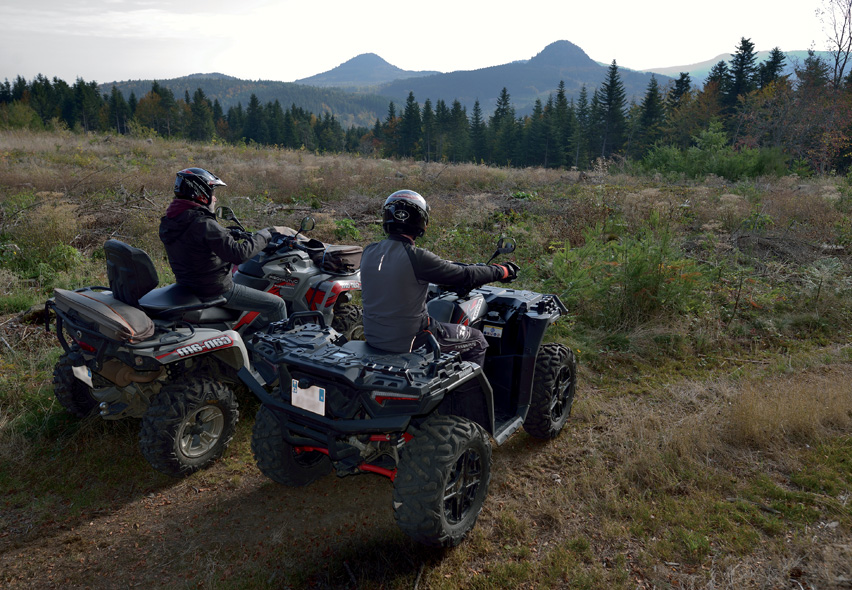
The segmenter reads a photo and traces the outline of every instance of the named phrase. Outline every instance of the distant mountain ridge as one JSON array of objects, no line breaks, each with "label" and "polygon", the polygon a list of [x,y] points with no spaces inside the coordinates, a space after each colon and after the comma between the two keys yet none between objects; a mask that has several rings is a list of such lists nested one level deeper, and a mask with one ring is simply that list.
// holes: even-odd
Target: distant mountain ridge
[{"label": "distant mountain ridge", "polygon": [[[590,97],[605,79],[608,68],[591,59],[581,48],[565,40],[552,43],[531,59],[469,71],[461,71],[403,80],[397,80],[379,88],[379,94],[404,100],[411,91],[420,103],[427,97],[434,103],[439,98],[449,103],[456,99],[470,111],[477,99],[484,113],[491,113],[501,90],[505,87],[519,115],[531,112],[536,99],[545,102],[551,94],[555,96],[560,81],[564,82],[567,98],[576,98],[585,84]],[[628,99],[639,98],[644,94],[652,74],[625,69],[619,71]],[[661,84],[665,84],[668,78],[657,76]]]},{"label": "distant mountain ridge", "polygon": [[[683,72],[688,72],[694,85],[702,85],[712,68],[721,61],[729,63],[733,55],[729,53],[724,53],[705,61],[688,65],[653,68],[645,71],[676,78]],[[796,50],[794,51],[784,52],[786,57],[784,69],[782,73],[786,75],[793,75],[795,68],[801,66],[808,55],[808,50]],[[762,63],[769,57],[770,51],[757,51],[756,56],[757,63]],[[815,51],[816,55],[830,61],[830,53],[826,51]]]},{"label": "distant mountain ridge", "polygon": [[[449,105],[457,99],[470,112],[478,99],[484,117],[489,116],[495,107],[497,98],[505,86],[518,116],[530,113],[537,99],[543,102],[556,94],[559,83],[564,81],[567,98],[576,98],[584,85],[590,98],[605,79],[609,65],[594,61],[578,46],[563,39],[550,44],[532,58],[475,70],[443,73],[434,71],[409,71],[396,67],[374,53],[361,54],[328,71],[293,82],[249,81],[218,73],[196,74],[174,79],[157,81],[160,85],[169,89],[179,98],[200,88],[210,100],[218,100],[225,111],[239,103],[246,108],[252,93],[264,104],[277,100],[285,110],[292,104],[321,116],[330,113],[345,127],[354,126],[371,127],[377,119],[385,119],[390,101],[401,107],[411,92],[422,106],[427,98],[434,104],[441,99]],[[722,54],[710,60],[696,64],[639,71],[618,67],[628,101],[642,99],[653,74],[663,87],[682,72],[688,72],[694,85],[702,85],[710,69],[720,61],[730,62],[731,54]],[[153,79],[100,84],[104,94],[114,85],[128,98],[132,91],[139,99],[151,90]],[[808,55],[806,51],[787,52],[787,74]],[[768,51],[757,53],[758,62],[765,61]],[[828,52],[816,52],[824,57]]]}]

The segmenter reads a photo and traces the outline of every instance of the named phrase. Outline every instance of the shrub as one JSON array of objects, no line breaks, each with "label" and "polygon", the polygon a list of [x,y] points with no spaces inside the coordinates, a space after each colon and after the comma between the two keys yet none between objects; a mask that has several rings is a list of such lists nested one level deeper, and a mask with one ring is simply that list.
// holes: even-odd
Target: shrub
[{"label": "shrub", "polygon": [[703,131],[693,138],[695,145],[684,150],[671,146],[655,146],[643,159],[640,167],[647,172],[670,175],[681,174],[694,179],[702,178],[711,174],[733,181],[764,176],[780,176],[785,174],[788,168],[786,155],[778,148],[742,148],[737,150],[727,144],[727,140],[720,123],[714,121],[707,130]]},{"label": "shrub", "polygon": [[593,328],[626,330],[639,324],[659,312],[682,313],[697,309],[702,303],[705,280],[702,268],[694,261],[683,257],[675,245],[671,229],[655,216],[634,235],[617,235],[611,231],[615,226],[596,225],[585,232],[585,245],[578,248],[566,248],[555,255],[553,269],[557,290],[564,302],[575,310],[579,321]]}]

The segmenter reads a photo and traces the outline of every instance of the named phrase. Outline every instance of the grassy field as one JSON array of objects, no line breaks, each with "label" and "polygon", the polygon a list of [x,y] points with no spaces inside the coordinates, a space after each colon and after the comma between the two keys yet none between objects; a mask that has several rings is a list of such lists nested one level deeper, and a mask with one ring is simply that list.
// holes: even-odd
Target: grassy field
[{"label": "grassy field", "polygon": [[[12,588],[84,587],[261,588],[852,588],[852,325],[848,249],[852,243],[852,184],[844,178],[775,178],[732,184],[710,177],[700,183],[640,177],[613,166],[586,173],[318,156],[302,152],[85,135],[2,132],[0,136],[0,586]],[[74,420],[52,398],[52,368],[61,351],[53,333],[45,333],[38,310],[53,288],[106,284],[101,244],[112,236],[149,251],[165,284],[172,278],[156,233],[177,170],[189,166],[207,167],[229,184],[216,193],[248,226],[295,225],[307,213],[318,219],[314,237],[330,242],[366,244],[380,237],[379,208],[387,194],[405,187],[421,192],[432,205],[432,223],[422,244],[449,260],[487,260],[499,235],[516,237],[521,287],[558,294],[571,310],[549,336],[577,351],[581,375],[572,418],[559,438],[545,443],[520,433],[495,450],[491,491],[476,527],[461,547],[428,551],[408,541],[393,524],[390,482],[377,476],[327,477],[306,488],[287,489],[266,480],[254,465],[248,442],[257,401],[242,398],[238,434],[221,462],[182,481],[155,473],[138,453],[138,421]]]}]

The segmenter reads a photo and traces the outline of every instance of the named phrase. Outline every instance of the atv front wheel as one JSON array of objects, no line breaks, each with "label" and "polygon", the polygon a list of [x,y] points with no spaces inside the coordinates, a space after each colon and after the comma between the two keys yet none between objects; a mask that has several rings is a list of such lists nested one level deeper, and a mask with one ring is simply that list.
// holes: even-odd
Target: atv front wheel
[{"label": "atv front wheel", "polygon": [[251,446],[258,467],[263,474],[279,484],[295,487],[305,486],[331,472],[331,461],[325,454],[318,451],[304,451],[297,449],[285,441],[283,428],[274,411],[262,405],[257,414],[253,428]]},{"label": "atv front wheel", "polygon": [[548,439],[556,437],[562,429],[571,413],[576,385],[576,361],[572,351],[566,346],[556,343],[547,343],[542,346],[536,359],[535,375],[530,407],[523,426],[528,433],[537,438]]},{"label": "atv front wheel", "polygon": [[[99,404],[92,394],[92,389],[73,374],[74,358],[81,354],[76,347],[69,352],[63,353],[56,364],[53,373],[54,393],[57,400],[68,412],[80,419],[96,413]],[[104,386],[109,382],[100,375],[92,374],[93,384]]]},{"label": "atv front wheel", "polygon": [[413,438],[402,447],[394,483],[393,501],[395,518],[402,531],[418,542],[429,546],[448,547],[458,545],[473,527],[485,501],[491,477],[491,444],[485,431],[475,422],[456,416],[433,415],[412,432]]},{"label": "atv front wheel", "polygon": [[140,448],[147,461],[158,471],[174,477],[182,477],[209,466],[222,455],[234,434],[239,415],[237,403],[233,391],[227,386],[208,377],[191,377],[164,385],[143,417],[140,435]]},{"label": "atv front wheel", "polygon": [[363,330],[363,320],[362,322],[363,311],[361,307],[357,305],[346,303],[335,308],[331,327],[335,330],[343,335],[348,341],[364,339]]}]

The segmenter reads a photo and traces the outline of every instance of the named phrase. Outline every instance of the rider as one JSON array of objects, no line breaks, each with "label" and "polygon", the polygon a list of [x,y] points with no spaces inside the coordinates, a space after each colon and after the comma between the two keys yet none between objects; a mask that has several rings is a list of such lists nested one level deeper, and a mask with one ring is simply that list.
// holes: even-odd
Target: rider
[{"label": "rider", "polygon": [[234,283],[231,276],[231,265],[243,263],[262,251],[271,238],[272,228],[263,229],[242,240],[235,239],[230,232],[216,221],[214,213],[216,204],[215,187],[227,185],[216,176],[202,168],[188,168],[177,172],[174,187],[174,198],[161,220],[159,234],[178,284],[189,289],[202,299],[227,298],[224,307],[242,311],[257,311],[264,317],[262,324],[287,319],[286,303],[278,296]]},{"label": "rider", "polygon": [[409,352],[426,343],[428,331],[435,336],[442,351],[461,352],[462,358],[482,365],[488,345],[481,331],[465,325],[438,322],[429,318],[426,309],[427,290],[430,282],[443,285],[472,288],[494,281],[509,282],[517,277],[518,266],[510,262],[487,265],[467,265],[444,260],[427,250],[415,246],[415,239],[424,235],[429,222],[429,207],[422,195],[410,190],[400,190],[390,195],[383,205],[383,229],[387,237],[382,241],[370,244],[364,249],[361,264],[364,339],[372,346],[393,352]]}]

